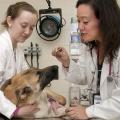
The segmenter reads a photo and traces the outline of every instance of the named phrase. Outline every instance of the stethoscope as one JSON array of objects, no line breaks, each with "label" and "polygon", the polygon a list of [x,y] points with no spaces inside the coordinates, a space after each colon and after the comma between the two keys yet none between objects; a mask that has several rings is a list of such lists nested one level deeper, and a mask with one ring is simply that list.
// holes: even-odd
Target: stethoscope
[{"label": "stethoscope", "polygon": [[107,77],[108,82],[112,82],[113,80],[113,78],[111,74],[112,66],[112,62],[110,58],[109,67],[109,75]]},{"label": "stethoscope", "polygon": [[[109,73],[107,77],[108,84],[109,83],[114,83],[117,88],[118,86],[118,80],[116,79],[120,78],[118,74],[119,74],[119,65],[118,63],[118,68],[117,75],[114,75],[114,71],[112,74],[113,63],[112,65],[112,61],[110,58],[109,67]],[[96,93],[96,90],[93,90],[93,84],[95,79],[95,75],[98,70],[98,69],[93,58],[92,51],[91,52],[92,62],[93,62],[95,69],[94,67],[94,71],[92,71],[92,76],[93,76],[90,84],[88,88],[89,91],[93,91],[93,93]],[[97,59],[98,59],[98,58],[97,57]]]},{"label": "stethoscope", "polygon": [[115,75],[114,70],[112,74],[112,67],[113,69],[112,65],[113,66],[111,59],[110,58],[109,69],[109,75],[107,77],[107,81],[110,83],[114,82],[116,88],[118,88],[118,79],[120,78],[119,75],[119,67],[120,67],[118,63],[118,68],[117,75]]}]

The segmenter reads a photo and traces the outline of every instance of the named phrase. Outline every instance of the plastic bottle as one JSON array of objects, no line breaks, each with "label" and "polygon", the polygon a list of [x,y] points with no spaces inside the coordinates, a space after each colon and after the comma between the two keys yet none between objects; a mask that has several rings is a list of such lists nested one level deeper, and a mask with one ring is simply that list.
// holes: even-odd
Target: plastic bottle
[{"label": "plastic bottle", "polygon": [[71,34],[74,33],[78,32],[78,26],[77,17],[71,17]]},{"label": "plastic bottle", "polygon": [[[76,17],[72,17],[71,20],[71,32],[70,36],[71,34],[70,45],[70,53],[71,59],[75,61],[76,62],[78,61],[79,57],[82,53],[84,50],[84,45],[81,41],[80,34],[80,32],[78,32],[78,24],[77,19]],[[89,104],[88,95],[89,97],[88,92],[88,91],[85,86],[75,85],[77,84],[70,83],[69,86],[70,86],[69,89],[69,97],[70,105],[75,104],[81,104],[85,106],[88,106]]]},{"label": "plastic bottle", "polygon": [[76,85],[72,83],[70,83],[69,92],[69,105],[72,106],[73,104],[76,105],[74,104],[79,105],[80,103],[80,90],[79,86]]},{"label": "plastic bottle", "polygon": [[80,41],[81,43],[80,38],[80,33],[78,31],[78,27],[77,18],[76,17],[72,17],[71,20],[71,34],[70,47],[70,52],[71,58],[75,61],[77,61],[79,57],[80,53]]},{"label": "plastic bottle", "polygon": [[[69,45],[70,55],[71,59],[75,61],[76,63],[80,54],[80,36],[78,32],[78,24],[77,19],[76,17],[72,17],[71,20],[71,32],[70,34],[71,38],[69,43],[70,47]],[[80,89],[78,85],[71,83],[68,85],[70,86],[69,89],[69,105],[71,106],[73,104],[78,104],[76,105],[80,104]]]}]

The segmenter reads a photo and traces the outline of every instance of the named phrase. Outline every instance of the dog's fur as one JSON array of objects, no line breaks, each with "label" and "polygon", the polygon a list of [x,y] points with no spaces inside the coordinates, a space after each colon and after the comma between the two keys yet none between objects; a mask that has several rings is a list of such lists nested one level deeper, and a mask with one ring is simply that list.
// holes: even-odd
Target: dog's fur
[{"label": "dog's fur", "polygon": [[[58,66],[54,65],[55,66],[50,66],[43,69],[39,69],[33,68],[26,70],[23,72],[18,74],[13,77],[3,85],[1,89],[4,93],[6,97],[12,101],[12,102],[18,106],[23,106],[27,104],[30,104],[36,102],[38,103],[38,107],[40,108],[40,111],[36,113],[35,114],[35,118],[52,117],[56,117],[63,116],[65,113],[65,109],[64,105],[66,104],[66,100],[63,96],[59,95],[58,94],[54,92],[49,89],[46,89],[46,87],[52,80],[57,79],[58,79]],[[58,105],[55,112],[52,108],[49,101],[51,101],[49,98],[57,102]],[[60,108],[59,106],[60,104],[61,106]]]}]

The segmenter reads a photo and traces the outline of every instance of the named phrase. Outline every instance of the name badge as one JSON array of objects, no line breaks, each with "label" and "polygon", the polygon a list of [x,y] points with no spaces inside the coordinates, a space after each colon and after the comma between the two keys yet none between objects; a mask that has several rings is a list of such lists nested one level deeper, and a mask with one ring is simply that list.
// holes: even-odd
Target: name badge
[{"label": "name badge", "polygon": [[101,102],[101,96],[99,94],[95,93],[94,95],[93,93],[93,104],[95,105],[96,104],[100,104]]}]

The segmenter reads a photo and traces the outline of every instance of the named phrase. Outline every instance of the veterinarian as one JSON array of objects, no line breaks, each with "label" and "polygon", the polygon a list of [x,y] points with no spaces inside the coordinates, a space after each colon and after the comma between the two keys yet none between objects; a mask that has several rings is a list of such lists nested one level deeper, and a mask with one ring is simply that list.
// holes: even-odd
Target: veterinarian
[{"label": "veterinarian", "polygon": [[[18,43],[22,43],[29,38],[32,33],[37,21],[37,16],[38,18],[37,12],[33,7],[33,6],[25,2],[19,2],[9,6],[7,10],[7,14],[2,24],[5,28],[4,32],[0,34],[0,86],[2,86],[5,81],[9,79],[14,75],[17,73],[21,72],[23,70],[27,69],[28,67],[26,63],[24,58],[24,54],[18,44]],[[38,106],[35,104],[26,106],[19,108],[18,108],[13,104],[6,98],[5,97],[2,91],[0,91],[0,112],[8,118],[11,118],[12,116],[16,117],[20,117],[26,115],[30,115],[38,111],[39,109],[35,106]]]},{"label": "veterinarian", "polygon": [[118,5],[116,0],[78,0],[76,5],[77,11],[78,24],[80,32],[81,32],[81,38],[83,42],[84,46],[82,49],[82,54],[81,54],[77,63],[71,60],[66,50],[62,47],[57,47],[53,49],[52,54],[54,56],[61,62],[63,67],[66,72],[66,80],[78,84],[88,84],[88,88],[91,93],[91,98],[92,96],[93,101],[97,101],[97,104],[93,103],[88,107],[80,106],[82,105],[78,106],[69,107],[66,111],[68,116],[69,116],[74,119],[82,119],[97,118],[109,120],[114,119],[112,120],[118,119],[116,120],[120,119],[120,9]]}]

